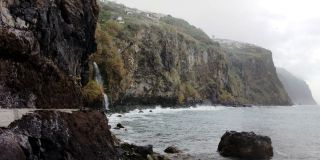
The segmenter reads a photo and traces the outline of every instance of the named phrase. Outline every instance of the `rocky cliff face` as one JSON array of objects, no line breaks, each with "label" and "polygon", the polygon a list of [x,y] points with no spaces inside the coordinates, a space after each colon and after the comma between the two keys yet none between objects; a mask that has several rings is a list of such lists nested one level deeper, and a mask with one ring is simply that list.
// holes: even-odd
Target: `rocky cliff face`
[{"label": "rocky cliff face", "polygon": [[225,52],[228,60],[229,72],[229,82],[233,97],[236,102],[251,104],[266,105],[290,105],[291,101],[287,94],[287,93],[277,76],[276,69],[273,62],[272,55],[271,51],[251,44],[241,43],[236,41],[216,39],[215,41],[219,42],[221,46]]},{"label": "rocky cliff face", "polygon": [[[101,10],[100,25],[97,32],[98,51],[94,56],[94,60],[98,63],[107,85],[106,90],[113,105],[159,105],[167,105],[188,104],[210,100],[215,103],[219,103],[221,98],[219,93],[223,91],[227,92],[227,68],[225,58],[218,43],[211,41],[209,37],[200,30],[182,20],[171,17],[148,13],[142,13],[129,9],[109,2],[108,5],[104,5]],[[123,16],[124,23],[117,20],[121,16]]]},{"label": "rocky cliff face", "polygon": [[98,11],[96,1],[92,0],[87,1],[73,0],[64,1],[38,0],[23,1],[5,0],[0,1],[0,106],[2,108],[76,108],[82,105],[82,99],[80,87],[80,79],[84,84],[88,78],[86,71],[88,70],[87,64],[88,57],[90,53],[95,51],[96,47],[94,39],[94,35]]},{"label": "rocky cliff face", "polygon": [[279,78],[284,86],[284,87],[288,93],[289,96],[294,104],[299,105],[315,105],[317,104],[313,97],[310,89],[308,85],[304,80],[300,79],[292,74],[286,70],[282,68],[277,68],[277,73]]},{"label": "rocky cliff face", "polygon": [[221,41],[213,41],[202,31],[183,20],[175,18],[170,16],[140,11],[135,9],[128,8],[124,6],[109,2],[107,5],[102,5],[97,32],[98,51],[94,56],[93,60],[98,62],[107,85],[105,89],[109,96],[113,105],[155,104],[166,105],[176,105],[209,102],[217,104],[242,104],[273,105],[286,105],[290,104],[290,100],[277,77],[272,59],[271,52],[262,48],[250,45],[243,45],[239,48],[233,44],[227,45]]}]

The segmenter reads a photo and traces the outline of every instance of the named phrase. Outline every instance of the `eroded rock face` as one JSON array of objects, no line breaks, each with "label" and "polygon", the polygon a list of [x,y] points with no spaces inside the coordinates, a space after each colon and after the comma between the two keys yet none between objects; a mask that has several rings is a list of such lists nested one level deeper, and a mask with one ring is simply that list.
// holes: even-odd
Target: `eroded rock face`
[{"label": "eroded rock face", "polygon": [[82,1],[80,0],[66,0],[62,1],[58,0],[30,0],[26,1],[12,0],[2,0],[0,3],[0,102],[0,108],[76,108],[82,105],[82,98],[80,90],[80,80],[85,83],[87,79],[87,60],[90,53],[95,52],[96,46],[94,36],[98,12],[98,8],[95,0]]},{"label": "eroded rock face", "polygon": [[26,158],[24,153],[17,140],[15,136],[11,131],[0,129],[0,159],[3,160],[25,160]]},{"label": "eroded rock face", "polygon": [[277,75],[275,66],[274,65],[271,51],[255,45],[229,40],[215,39],[220,45],[226,54],[228,62],[229,70],[229,83],[232,94],[236,103],[242,104],[265,105],[292,105],[291,101],[287,93],[279,79]]},{"label": "eroded rock face", "polygon": [[12,123],[7,130],[3,131],[0,135],[0,148],[10,148],[4,155],[15,155],[16,159],[22,158],[30,160],[37,159],[55,160],[60,159],[68,160],[109,159],[118,159],[117,152],[114,146],[114,142],[108,127],[108,121],[103,112],[95,111],[79,111],[71,113],[67,113],[54,111],[36,111],[36,112],[23,116],[23,118]]},{"label": "eroded rock face", "polygon": [[273,155],[273,150],[272,143],[270,138],[266,136],[256,135],[255,133],[251,132],[243,132],[227,131],[222,137],[218,147],[218,151],[222,156],[229,157],[233,157],[249,159],[270,159]]}]

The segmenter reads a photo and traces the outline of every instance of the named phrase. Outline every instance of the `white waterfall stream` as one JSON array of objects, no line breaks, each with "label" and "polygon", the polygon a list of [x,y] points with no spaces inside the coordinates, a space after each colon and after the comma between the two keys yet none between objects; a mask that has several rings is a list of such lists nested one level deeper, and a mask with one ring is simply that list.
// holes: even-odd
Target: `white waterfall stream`
[{"label": "white waterfall stream", "polygon": [[103,102],[106,110],[109,110],[109,106],[108,97],[106,93],[105,94],[103,87],[104,89],[104,85],[103,80],[98,66],[95,61],[93,64],[94,65],[95,77],[95,81],[102,87],[102,91],[104,100]]}]

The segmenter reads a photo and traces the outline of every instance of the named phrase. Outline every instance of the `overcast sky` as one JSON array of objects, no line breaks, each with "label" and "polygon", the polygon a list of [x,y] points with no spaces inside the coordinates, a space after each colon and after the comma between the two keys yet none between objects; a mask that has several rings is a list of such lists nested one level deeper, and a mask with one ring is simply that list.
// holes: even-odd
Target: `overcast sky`
[{"label": "overcast sky", "polygon": [[209,36],[213,35],[218,38],[223,38],[251,43],[258,45],[271,50],[273,54],[275,65],[285,68],[295,75],[305,80],[309,85],[316,100],[320,103],[320,0],[112,0],[120,3],[142,10],[160,13],[169,14],[175,17],[182,18],[205,31]]}]

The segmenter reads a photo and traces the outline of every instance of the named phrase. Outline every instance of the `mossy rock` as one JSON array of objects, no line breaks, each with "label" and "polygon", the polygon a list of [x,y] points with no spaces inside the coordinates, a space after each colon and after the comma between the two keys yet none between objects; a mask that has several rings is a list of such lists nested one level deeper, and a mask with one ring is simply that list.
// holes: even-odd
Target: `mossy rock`
[{"label": "mossy rock", "polygon": [[90,80],[82,89],[82,93],[85,101],[86,107],[93,108],[102,108],[103,104],[103,95],[102,88],[96,81],[92,80]]}]

